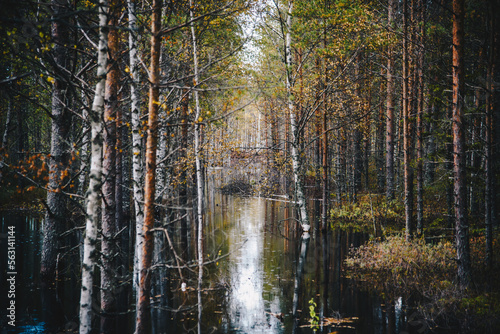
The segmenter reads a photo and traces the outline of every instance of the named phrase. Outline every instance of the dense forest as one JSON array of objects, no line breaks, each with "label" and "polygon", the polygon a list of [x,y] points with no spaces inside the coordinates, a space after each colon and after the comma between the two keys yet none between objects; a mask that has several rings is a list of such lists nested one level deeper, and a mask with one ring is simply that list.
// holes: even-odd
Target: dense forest
[{"label": "dense forest", "polygon": [[[166,269],[182,276],[195,271],[198,276],[197,292],[201,295],[205,263],[217,261],[204,252],[204,230],[206,226],[206,195],[214,183],[225,192],[286,199],[295,203],[296,223],[303,238],[341,228],[369,232],[373,242],[351,257],[352,275],[387,287],[381,273],[403,264],[388,260],[386,267],[373,265],[382,239],[410,258],[412,246],[438,261],[443,252],[434,254],[424,246],[446,240],[451,243],[451,268],[444,273],[431,265],[424,276],[450,277],[458,298],[488,296],[484,303],[498,318],[499,286],[489,279],[499,270],[497,238],[500,171],[500,81],[499,0],[448,0],[352,0],[180,0],[54,0],[48,1],[2,0],[0,19],[0,135],[0,203],[4,211],[28,207],[44,214],[40,277],[43,282],[54,284],[71,253],[77,254],[80,296],[79,332],[83,334],[98,328],[103,334],[116,332],[115,313],[135,312],[135,333],[150,333],[151,324],[150,299],[161,290],[154,281]],[[194,257],[188,261],[170,238],[186,241],[192,230],[195,237]],[[198,318],[203,313],[198,302]],[[361,275],[372,264],[373,270]]]}]

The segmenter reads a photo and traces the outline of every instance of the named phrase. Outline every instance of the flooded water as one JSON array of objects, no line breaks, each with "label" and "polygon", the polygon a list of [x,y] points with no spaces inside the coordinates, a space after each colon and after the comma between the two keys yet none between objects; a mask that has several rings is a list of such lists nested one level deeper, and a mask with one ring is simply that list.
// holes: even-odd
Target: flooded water
[{"label": "flooded water", "polygon": [[[178,254],[185,259],[191,269],[168,269],[159,279],[161,286],[154,291],[153,333],[181,333],[185,332],[214,333],[372,333],[399,332],[398,304],[387,313],[383,300],[366,292],[358,291],[350,281],[341,277],[343,259],[351,246],[359,246],[367,237],[356,233],[313,231],[309,238],[304,238],[297,229],[291,206],[288,202],[258,198],[243,198],[214,194],[207,205],[204,246],[205,260],[202,290],[198,296],[197,268],[191,260],[195,258],[195,231],[189,231],[187,246],[180,236],[180,228],[174,227],[170,232]],[[2,260],[1,333],[68,333],[77,328],[77,319],[79,287],[77,270],[69,267],[55,287],[41,287],[38,280],[42,221],[19,214],[2,216],[2,235],[1,252]],[[7,326],[5,311],[8,303],[5,286],[7,271],[4,266],[7,256],[6,233],[13,224],[17,230],[16,327]],[[133,333],[133,315],[131,311],[126,319],[120,319],[129,332]],[[330,325],[310,325],[315,316],[329,320]],[[133,298],[129,297],[129,310],[133,310]],[[201,300],[201,320],[197,315]],[[351,319],[339,323],[338,318]]]}]

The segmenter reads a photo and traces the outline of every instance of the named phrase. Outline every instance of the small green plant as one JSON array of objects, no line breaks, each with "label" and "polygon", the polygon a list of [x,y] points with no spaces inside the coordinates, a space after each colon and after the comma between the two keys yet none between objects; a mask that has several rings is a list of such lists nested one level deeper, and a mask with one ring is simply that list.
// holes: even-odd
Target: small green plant
[{"label": "small green plant", "polygon": [[319,325],[319,317],[316,311],[317,304],[315,303],[313,298],[311,298],[309,302],[309,309],[310,319],[309,321],[314,331],[315,331],[318,329]]}]

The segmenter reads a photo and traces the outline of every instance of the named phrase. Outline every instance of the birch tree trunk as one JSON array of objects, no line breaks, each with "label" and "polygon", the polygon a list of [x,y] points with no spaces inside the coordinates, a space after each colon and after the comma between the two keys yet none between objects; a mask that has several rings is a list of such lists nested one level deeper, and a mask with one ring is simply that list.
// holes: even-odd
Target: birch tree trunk
[{"label": "birch tree trunk", "polygon": [[56,279],[56,260],[59,249],[59,236],[65,226],[67,214],[66,207],[66,197],[62,192],[62,186],[68,181],[67,170],[69,166],[69,155],[68,139],[71,122],[71,113],[68,109],[70,99],[67,80],[65,71],[69,68],[69,57],[66,46],[69,42],[69,28],[66,22],[69,9],[69,4],[64,0],[52,0],[53,20],[51,32],[54,45],[53,55],[54,61],[55,80],[53,86],[51,114],[52,118],[51,131],[51,146],[49,162],[49,182],[47,196],[47,211],[43,228],[43,238],[41,262],[41,275],[43,280],[52,281]]},{"label": "birch tree trunk", "polygon": [[292,62],[291,39],[292,24],[293,0],[289,0],[288,7],[286,24],[285,45],[285,56],[286,78],[287,102],[290,120],[291,136],[291,154],[297,204],[299,211],[299,218],[304,232],[308,232],[310,228],[309,218],[307,211],[305,194],[304,194],[300,171],[299,137],[299,130],[297,123],[295,111],[293,87],[294,85],[292,73]]},{"label": "birch tree trunk", "polygon": [[134,261],[133,288],[137,290],[139,283],[140,262],[144,240],[143,230],[144,214],[143,207],[144,197],[142,185],[143,183],[143,166],[141,156],[141,149],[142,145],[140,115],[139,74],[139,64],[137,54],[137,47],[138,31],[136,13],[136,5],[135,0],[128,0],[129,30],[129,67],[131,79],[130,84],[131,108],[132,138],[132,168],[133,190],[133,197],[135,213],[135,242]]},{"label": "birch tree trunk", "polygon": [[150,81],[149,102],[148,109],[149,113],[148,118],[148,135],[146,147],[146,171],[144,196],[144,217],[143,232],[144,242],[142,247],[139,288],[137,293],[136,334],[150,333],[150,315],[151,269],[154,235],[149,231],[154,228],[154,218],[155,209],[154,205],[155,195],[156,161],[158,119],[160,68],[159,63],[161,47],[161,38],[160,34],[161,26],[161,18],[162,0],[153,0],[152,5],[153,10],[151,22],[151,50]]},{"label": "birch tree trunk", "polygon": [[101,333],[107,333],[114,330],[113,320],[116,306],[115,292],[116,262],[117,245],[115,240],[116,228],[116,138],[117,131],[116,122],[118,95],[119,72],[117,63],[119,38],[117,29],[119,12],[118,8],[119,4],[116,0],[109,1],[108,22],[108,54],[107,71],[105,89],[105,98],[104,121],[105,127],[103,133],[103,183],[102,192],[103,196],[102,207],[102,226],[101,259]]},{"label": "birch tree trunk", "polygon": [[104,109],[104,99],[107,64],[107,51],[108,46],[107,35],[108,30],[107,23],[107,18],[108,4],[107,0],[100,0],[99,5],[99,38],[97,64],[97,75],[98,81],[96,85],[95,95],[92,107],[90,111],[91,141],[91,158],[90,167],[89,186],[86,196],[86,223],[84,245],[84,253],[82,267],[82,280],[80,302],[80,326],[79,330],[80,334],[85,334],[90,333],[92,321],[92,308],[93,276],[98,253],[96,249],[97,239],[97,232],[99,217],[99,208],[101,204],[102,149],[103,145],[102,133],[103,129],[102,121]]},{"label": "birch tree trunk", "polygon": [[460,287],[464,288],[468,287],[470,283],[471,269],[467,214],[466,189],[466,159],[464,127],[464,103],[465,91],[464,68],[464,61],[463,57],[464,53],[464,0],[453,0],[453,70],[452,74],[453,82],[453,103],[452,120],[453,142],[454,185],[455,228],[457,255],[458,276]]},{"label": "birch tree trunk", "polygon": [[[194,25],[192,22],[190,26],[192,37],[194,72],[194,83],[195,89],[193,93],[195,100],[195,108],[194,141],[196,172],[197,205],[197,229],[198,271],[198,333],[201,334],[201,323],[202,311],[201,292],[203,273],[203,192],[203,177],[202,172],[200,138],[201,117],[198,92],[196,89],[199,81],[198,65],[197,46],[197,40]],[[193,0],[190,0],[190,16],[192,21],[194,17],[193,10]]]},{"label": "birch tree trunk", "polygon": [[[78,179],[78,187],[77,194],[82,196],[84,196],[85,186],[86,181],[88,172],[87,173],[89,161],[88,150],[90,138],[89,130],[90,130],[89,126],[87,122],[82,122],[82,131],[84,134],[82,140],[82,144],[80,152],[80,161],[81,159],[80,170],[81,172]],[[83,95],[82,99],[84,102],[84,107],[82,111],[82,115],[83,119],[88,120],[88,104]]]}]

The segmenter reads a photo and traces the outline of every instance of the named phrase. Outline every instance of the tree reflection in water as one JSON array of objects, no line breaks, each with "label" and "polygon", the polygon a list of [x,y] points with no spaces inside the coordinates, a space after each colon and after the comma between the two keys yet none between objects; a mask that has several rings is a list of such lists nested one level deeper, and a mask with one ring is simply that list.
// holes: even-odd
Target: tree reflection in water
[{"label": "tree reflection in water", "polygon": [[[342,260],[351,245],[357,246],[367,238],[359,234],[331,232],[324,234],[314,230],[310,238],[302,238],[294,220],[293,205],[284,201],[272,201],[261,198],[241,198],[212,193],[213,198],[207,202],[205,233],[205,262],[202,289],[198,289],[198,276],[194,252],[196,235],[193,228],[184,233],[181,224],[171,225],[168,230],[173,243],[188,269],[183,269],[183,280],[179,280],[179,269],[171,267],[156,275],[156,283],[153,306],[153,334],[194,332],[209,333],[313,333],[313,328],[303,326],[309,324],[308,302],[313,298],[317,306],[317,314],[331,318],[337,314],[346,317],[359,317],[360,321],[354,325],[357,333],[376,333],[401,320],[394,308],[389,308],[390,312],[384,311],[385,321],[374,323],[374,312],[380,312],[381,304],[374,302],[370,294],[357,291],[347,280],[340,277]],[[25,218],[17,222],[27,243],[18,246],[19,263],[32,264],[23,266],[21,285],[25,287],[31,286],[29,299],[25,296],[19,298],[19,333],[35,328],[42,333],[49,333],[48,328],[60,330],[78,323],[75,314],[78,297],[78,284],[74,281],[61,280],[60,287],[64,289],[64,294],[58,294],[58,310],[64,310],[65,314],[58,313],[61,319],[54,319],[49,311],[55,309],[51,302],[50,291],[42,291],[38,288],[36,263],[39,259],[39,222],[33,228]],[[172,255],[167,252],[166,258],[156,260],[176,267]],[[133,320],[124,321],[129,333],[133,333]],[[317,331],[327,333],[340,328],[328,327],[321,328]],[[202,306],[202,324],[198,323],[198,306]],[[135,316],[129,312],[130,320]],[[192,251],[184,251],[187,246]],[[182,283],[186,285],[183,292]]]}]

